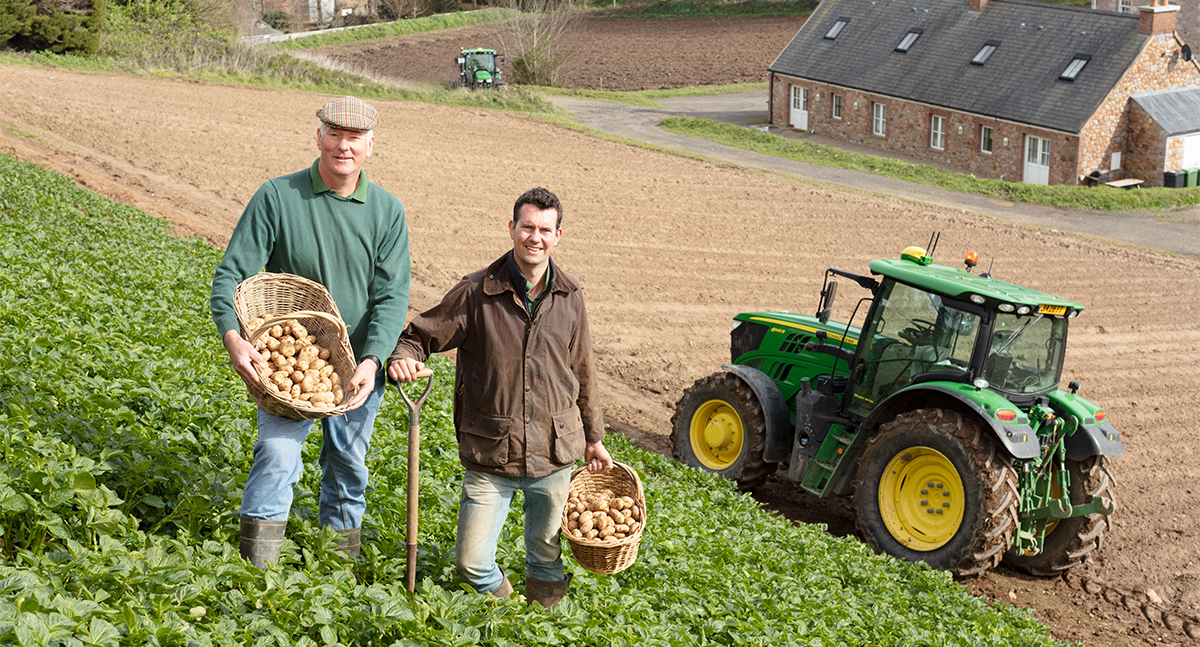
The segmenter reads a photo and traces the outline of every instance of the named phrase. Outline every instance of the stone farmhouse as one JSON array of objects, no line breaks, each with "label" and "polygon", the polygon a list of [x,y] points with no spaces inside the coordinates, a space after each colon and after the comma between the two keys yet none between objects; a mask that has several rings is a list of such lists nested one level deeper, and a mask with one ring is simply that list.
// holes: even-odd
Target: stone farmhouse
[{"label": "stone farmhouse", "polygon": [[1120,13],[1018,0],[824,0],[770,67],[769,123],[881,150],[885,154],[944,166],[980,177],[1043,184],[1066,185],[1140,179],[1144,186],[1163,186],[1165,171],[1200,166],[1200,65],[1174,29],[1179,6],[1160,4],[1139,7],[1135,13]]}]

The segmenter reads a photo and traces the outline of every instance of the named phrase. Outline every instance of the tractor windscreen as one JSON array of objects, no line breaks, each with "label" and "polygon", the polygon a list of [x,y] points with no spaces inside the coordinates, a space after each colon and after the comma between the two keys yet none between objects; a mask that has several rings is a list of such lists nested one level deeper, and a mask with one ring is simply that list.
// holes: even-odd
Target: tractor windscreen
[{"label": "tractor windscreen", "polygon": [[998,313],[996,319],[983,376],[994,388],[1014,394],[1027,394],[1044,392],[1057,386],[1060,381],[1068,321],[1064,318]]}]

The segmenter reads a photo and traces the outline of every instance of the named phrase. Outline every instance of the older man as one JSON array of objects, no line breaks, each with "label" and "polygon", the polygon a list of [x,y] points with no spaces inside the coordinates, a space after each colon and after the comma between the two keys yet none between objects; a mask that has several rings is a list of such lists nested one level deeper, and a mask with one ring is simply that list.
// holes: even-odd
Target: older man
[{"label": "older man", "polygon": [[[385,386],[380,358],[391,352],[405,320],[411,272],[404,208],[396,197],[369,181],[361,168],[373,149],[378,113],[371,105],[350,96],[330,100],[316,113],[320,121],[315,137],[319,155],[310,168],[270,180],[262,185],[246,206],[213,279],[210,308],[234,368],[249,388],[262,393],[264,388],[253,365],[264,361],[241,335],[233,306],[233,291],[241,281],[262,269],[305,276],[327,287],[347,325],[358,368],[348,382],[347,392],[358,389],[347,414],[322,420],[323,444],[319,461],[322,471],[319,505],[319,522],[344,534],[338,545],[350,555],[358,555],[368,473],[364,460]],[[301,448],[314,423],[274,416],[260,409],[253,465],[246,483],[241,506],[241,554],[258,567],[278,560],[293,496],[292,491],[302,472]]]},{"label": "older man", "polygon": [[571,576],[564,576],[559,537],[560,515],[567,497],[571,467],[582,455],[593,473],[607,471],[613,463],[602,442],[604,432],[587,317],[579,281],[552,263],[551,253],[561,238],[562,205],[553,193],[538,187],[517,198],[508,228],[514,247],[489,266],[466,276],[433,308],[416,317],[405,330],[389,360],[389,376],[410,382],[429,354],[458,347],[454,410],[460,458],[465,470],[459,515],[456,551],[458,572],[475,590],[506,598],[514,589],[495,561],[498,538],[516,490],[524,491],[527,600],[550,608],[566,594]]}]

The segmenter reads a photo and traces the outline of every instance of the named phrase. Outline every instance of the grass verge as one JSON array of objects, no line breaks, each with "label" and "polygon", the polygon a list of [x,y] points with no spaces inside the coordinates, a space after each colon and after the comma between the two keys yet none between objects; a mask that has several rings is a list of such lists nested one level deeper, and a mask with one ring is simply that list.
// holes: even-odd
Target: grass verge
[{"label": "grass verge", "polygon": [[767,84],[763,83],[748,84],[743,83],[718,86],[702,86],[672,89],[650,90],[627,92],[617,92],[532,86],[528,89],[544,95],[552,95],[594,100],[600,100],[652,108],[662,108],[655,100],[676,97],[701,96],[747,92],[767,89]]},{"label": "grass verge", "polygon": [[[422,410],[418,591],[405,591],[406,412],[393,392],[384,400],[367,460],[371,474],[361,558],[352,561],[334,549],[335,533],[317,527],[320,433],[303,445],[305,470],[297,487],[281,561],[260,572],[239,557],[237,511],[255,437],[253,409],[212,328],[207,306],[209,280],[222,253],[204,242],[171,237],[166,222],[83,190],[65,177],[0,154],[0,406],[0,591],[0,642],[7,644],[206,645],[647,645],[867,644],[885,647],[918,645],[1057,646],[1030,613],[974,598],[945,574],[875,554],[857,541],[832,537],[817,526],[798,525],[765,511],[730,482],[638,449],[623,436],[609,436],[610,452],[642,474],[649,514],[637,562],[617,575],[597,576],[577,568],[570,595],[552,612],[469,592],[456,580],[453,555],[460,476],[452,419],[453,365],[439,358],[430,362],[437,372],[433,393]],[[519,589],[525,580],[519,505],[500,536],[498,561]]]},{"label": "grass verge", "polygon": [[514,10],[499,8],[490,8],[476,11],[439,14],[422,18],[400,20],[355,27],[333,32],[316,33],[273,43],[269,46],[282,50],[307,49],[386,38],[487,23],[508,19],[516,14]]},{"label": "grass verge", "polygon": [[663,120],[660,125],[663,129],[679,134],[710,140],[721,144],[796,161],[863,172],[924,185],[1011,201],[1045,205],[1068,209],[1086,210],[1091,209],[1110,212],[1159,211],[1192,206],[1200,203],[1200,188],[1184,189],[1155,188],[1134,190],[1120,190],[1107,187],[1045,186],[979,178],[923,164],[844,151],[833,147],[779,136],[762,131],[705,119],[683,116],[672,116]]}]

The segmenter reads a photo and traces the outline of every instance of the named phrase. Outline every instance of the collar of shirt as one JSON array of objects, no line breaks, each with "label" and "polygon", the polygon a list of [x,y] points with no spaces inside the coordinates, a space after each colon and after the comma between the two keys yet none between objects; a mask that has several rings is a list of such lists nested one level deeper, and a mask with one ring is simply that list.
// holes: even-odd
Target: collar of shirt
[{"label": "collar of shirt", "polygon": [[320,175],[319,168],[319,158],[315,160],[310,168],[310,175],[314,195],[328,192],[337,199],[346,200],[351,200],[365,204],[367,193],[367,181],[365,170],[360,169],[360,173],[357,185],[355,191],[348,196],[342,196],[328,187],[324,182]]},{"label": "collar of shirt", "polygon": [[[531,298],[530,294],[535,287],[524,275],[515,259],[514,253],[510,250],[507,260],[507,265],[511,281],[515,291],[521,296],[521,300],[528,313],[532,316],[537,306],[555,287],[556,269],[553,260],[549,261],[545,278],[546,282],[546,287],[539,295],[536,300]],[[523,290],[517,286],[524,286]]]}]

